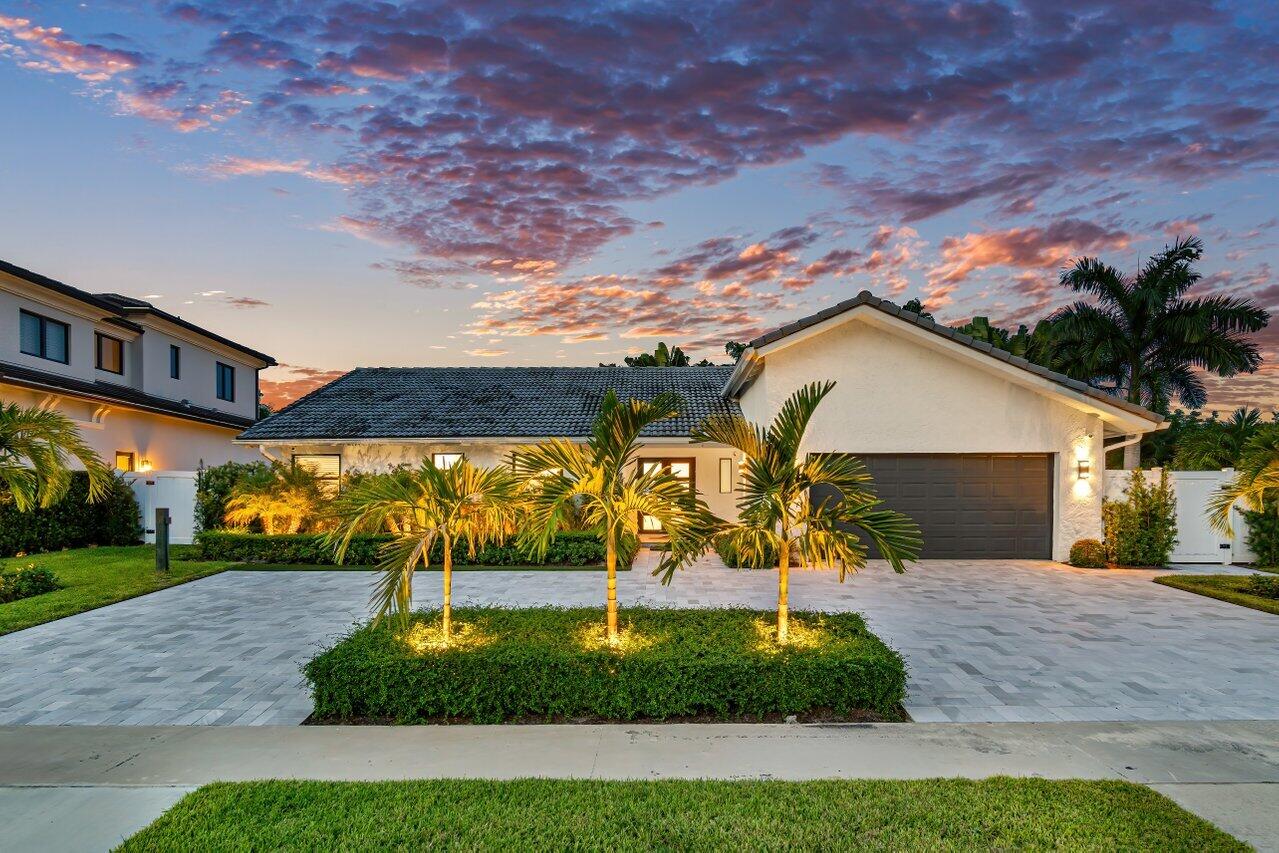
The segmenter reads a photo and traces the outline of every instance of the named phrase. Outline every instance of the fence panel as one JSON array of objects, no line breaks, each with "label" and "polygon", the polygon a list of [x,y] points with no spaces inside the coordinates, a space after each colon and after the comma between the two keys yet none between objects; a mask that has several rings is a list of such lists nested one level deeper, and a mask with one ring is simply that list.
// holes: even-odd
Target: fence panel
[{"label": "fence panel", "polygon": [[[1236,512],[1232,517],[1234,537],[1225,536],[1215,530],[1208,522],[1208,502],[1216,491],[1234,476],[1233,470],[1218,471],[1169,471],[1170,479],[1177,501],[1178,542],[1171,559],[1179,563],[1215,563],[1250,562],[1255,557],[1246,545],[1246,525]],[[1105,492],[1108,499],[1121,500],[1130,480],[1130,472],[1121,470],[1107,470]],[[1144,472],[1149,483],[1157,483],[1160,476],[1159,468]]]},{"label": "fence panel", "polygon": [[170,542],[174,544],[192,544],[195,528],[196,471],[151,471],[125,475],[133,489],[139,505],[145,542],[151,544],[155,542],[154,520],[156,507],[169,508],[171,518]]}]

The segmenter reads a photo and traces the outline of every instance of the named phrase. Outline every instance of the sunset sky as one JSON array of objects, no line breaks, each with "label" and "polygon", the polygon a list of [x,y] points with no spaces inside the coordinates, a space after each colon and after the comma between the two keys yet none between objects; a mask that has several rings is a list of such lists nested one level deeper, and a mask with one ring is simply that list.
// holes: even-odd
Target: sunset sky
[{"label": "sunset sky", "polygon": [[[866,289],[900,303],[917,296],[946,323],[984,314],[1006,325],[1035,321],[1070,299],[1056,278],[1067,259],[1089,253],[1127,270],[1180,234],[1206,241],[1203,292],[1243,293],[1279,310],[1279,3],[1186,0],[978,2],[492,2],[59,2],[9,0],[0,7],[0,235],[0,257],[91,291],[137,296],[275,356],[284,366],[264,374],[264,389],[276,404],[358,365],[597,364],[664,341],[724,362],[723,341],[742,340]],[[1279,405],[1279,320],[1260,336],[1269,361],[1259,374],[1213,384],[1213,406]]]}]

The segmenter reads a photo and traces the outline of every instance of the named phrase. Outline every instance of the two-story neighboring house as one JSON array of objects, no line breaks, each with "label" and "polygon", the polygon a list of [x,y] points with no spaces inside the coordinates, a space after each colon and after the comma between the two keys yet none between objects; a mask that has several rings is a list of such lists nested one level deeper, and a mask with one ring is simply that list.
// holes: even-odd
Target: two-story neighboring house
[{"label": "two-story neighboring house", "polygon": [[231,440],[257,419],[259,370],[277,364],[270,356],[192,324],[145,301],[109,293],[93,294],[0,260],[0,400],[55,409],[70,417],[104,461],[120,470],[194,470],[201,465],[261,459],[253,448],[233,445]]}]

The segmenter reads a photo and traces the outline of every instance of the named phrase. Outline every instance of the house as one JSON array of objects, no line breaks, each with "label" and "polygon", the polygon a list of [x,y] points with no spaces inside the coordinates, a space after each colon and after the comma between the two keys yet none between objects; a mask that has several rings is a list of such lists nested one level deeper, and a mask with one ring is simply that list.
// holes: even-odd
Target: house
[{"label": "house", "polygon": [[375,470],[430,454],[442,465],[465,454],[478,464],[495,464],[520,444],[552,436],[582,439],[604,392],[611,387],[622,397],[649,397],[665,389],[681,394],[688,404],[685,416],[648,429],[640,455],[642,464],[661,464],[686,477],[717,514],[732,515],[736,503],[738,458],[729,448],[689,444],[690,427],[710,412],[740,412],[753,422],[768,422],[795,388],[816,380],[833,380],[838,384],[818,410],[805,437],[807,453],[852,453],[865,460],[886,503],[914,517],[924,532],[926,558],[1010,558],[1065,559],[1075,539],[1100,536],[1105,451],[1162,427],[1162,417],[1090,386],[1029,363],[865,293],[756,338],[731,368],[378,368],[353,371],[246,430],[237,441],[338,476],[343,469]]},{"label": "house", "polygon": [[228,461],[261,459],[254,449],[231,443],[233,438],[257,419],[259,370],[277,363],[270,356],[195,325],[142,300],[109,293],[93,294],[0,260],[0,400],[55,409],[71,418],[86,441],[107,463],[120,470],[191,470]]}]

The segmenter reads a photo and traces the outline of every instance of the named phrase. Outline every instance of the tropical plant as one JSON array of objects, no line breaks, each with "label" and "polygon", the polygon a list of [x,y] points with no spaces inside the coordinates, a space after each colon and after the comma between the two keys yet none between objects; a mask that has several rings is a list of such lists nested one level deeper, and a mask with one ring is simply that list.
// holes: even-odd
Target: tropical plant
[{"label": "tropical plant", "polygon": [[920,299],[916,298],[912,298],[902,306],[903,310],[916,314],[925,319],[933,319],[933,315],[928,311]]},{"label": "tropical plant", "polygon": [[724,348],[726,353],[733,361],[737,361],[750,344],[737,341],[727,341]]},{"label": "tropical plant", "polygon": [[322,486],[313,471],[305,466],[288,464],[275,461],[268,467],[249,470],[236,482],[226,503],[224,519],[228,524],[244,527],[258,521],[266,534],[292,534],[300,532],[304,526],[315,521],[326,501]]},{"label": "tropical plant", "polygon": [[97,502],[109,493],[112,475],[100,458],[81,437],[74,423],[60,412],[36,407],[26,407],[11,403],[0,403],[0,500],[11,502],[21,512],[53,506],[66,494],[71,482],[71,459],[78,461],[88,475],[89,485],[87,497],[89,502]]},{"label": "tropical plant", "polygon": [[611,389],[605,396],[585,445],[557,439],[521,449],[515,454],[515,468],[526,486],[525,544],[538,554],[543,554],[554,537],[575,516],[604,538],[606,547],[606,638],[611,645],[619,642],[616,590],[616,568],[619,542],[626,536],[638,536],[640,513],[657,520],[668,537],[670,553],[681,554],[696,523],[709,514],[691,491],[688,482],[677,478],[658,466],[641,466],[635,456],[640,432],[649,425],[678,415],[683,405],[678,395],[664,392],[647,401],[633,399],[622,402]]},{"label": "tropical plant", "polygon": [[1125,491],[1123,500],[1103,501],[1103,521],[1106,555],[1110,562],[1123,566],[1163,566],[1167,564],[1177,541],[1176,502],[1167,470],[1161,470],[1158,482],[1152,485],[1147,479],[1143,470],[1131,471],[1129,485]]},{"label": "tropical plant", "polygon": [[[918,526],[904,514],[883,507],[864,464],[854,457],[840,454],[801,454],[804,434],[820,402],[835,386],[834,382],[808,384],[793,393],[767,428],[750,423],[739,415],[711,415],[692,431],[693,442],[711,442],[733,447],[745,455],[738,522],[700,519],[682,553],[672,553],[656,570],[669,583],[675,570],[717,543],[727,544],[747,564],[761,566],[766,557],[775,553],[778,570],[777,640],[785,644],[789,634],[788,603],[789,570],[793,561],[816,568],[838,567],[841,583],[848,572],[864,567],[868,551],[857,531],[865,535],[898,573],[904,571],[904,563],[915,560],[923,543]],[[814,498],[814,490],[831,490],[832,497]]]},{"label": "tropical plant", "polygon": [[225,516],[227,505],[237,484],[253,473],[269,472],[270,467],[264,460],[246,463],[229,461],[215,466],[201,466],[196,474],[195,523],[197,531],[219,530],[226,526]]},{"label": "tropical plant", "polygon": [[1233,532],[1230,515],[1233,507],[1240,505],[1241,509],[1257,512],[1276,511],[1279,506],[1279,424],[1267,424],[1262,427],[1247,441],[1236,465],[1236,473],[1232,480],[1220,488],[1209,501],[1209,519],[1214,528],[1226,534]]},{"label": "tropical plant", "polygon": [[1069,564],[1074,567],[1085,568],[1105,568],[1107,555],[1103,543],[1095,539],[1079,539],[1072,545],[1069,555]]},{"label": "tropical plant", "polygon": [[1240,407],[1234,411],[1228,420],[1223,421],[1219,419],[1216,412],[1207,420],[1198,421],[1194,429],[1187,430],[1181,438],[1172,458],[1173,467],[1178,470],[1217,470],[1234,466],[1248,442],[1262,426],[1260,410]]},{"label": "tropical plant", "polygon": [[395,537],[380,548],[378,567],[380,573],[372,600],[376,621],[393,616],[401,629],[408,628],[412,597],[412,579],[418,566],[429,570],[431,557],[440,542],[443,591],[441,642],[447,645],[452,639],[451,588],[454,544],[464,542],[471,557],[478,547],[501,540],[513,530],[518,504],[518,486],[508,466],[478,467],[464,459],[448,467],[437,467],[429,456],[415,469],[368,476],[339,496],[333,510],[339,521],[327,540],[340,564],[355,535],[371,530],[391,530]]},{"label": "tropical plant", "polygon": [[1261,361],[1258,348],[1249,336],[1265,327],[1270,315],[1249,299],[1220,295],[1188,299],[1184,296],[1201,278],[1194,265],[1202,258],[1203,246],[1198,238],[1186,238],[1152,256],[1135,276],[1128,276],[1095,258],[1081,258],[1061,274],[1061,284],[1074,292],[1095,297],[1095,302],[1081,301],[1060,310],[1050,318],[1054,328],[1054,362],[1069,375],[1099,384],[1135,403],[1165,412],[1174,398],[1191,407],[1200,407],[1206,402],[1206,392],[1199,370],[1227,377],[1256,370]]}]

